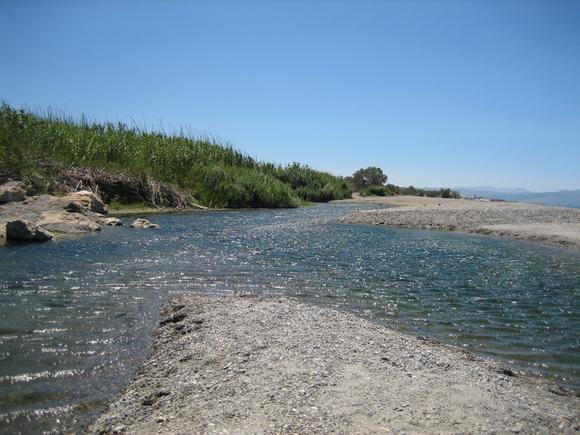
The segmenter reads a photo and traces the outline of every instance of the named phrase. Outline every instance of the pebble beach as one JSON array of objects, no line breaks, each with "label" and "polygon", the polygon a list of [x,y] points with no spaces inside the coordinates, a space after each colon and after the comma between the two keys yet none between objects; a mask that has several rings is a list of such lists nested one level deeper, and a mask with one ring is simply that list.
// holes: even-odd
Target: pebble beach
[{"label": "pebble beach", "polygon": [[360,211],[354,212],[341,219],[342,223],[369,225],[379,225],[410,228],[457,231],[505,237],[575,249],[580,249],[580,209],[523,203],[500,202],[459,199],[428,198],[411,196],[389,197],[372,197],[364,198],[354,195],[352,200],[346,200],[341,202],[385,205],[390,207],[380,210]]},{"label": "pebble beach", "polygon": [[479,358],[458,348],[403,334],[347,313],[301,303],[294,299],[222,296],[179,295],[165,306],[155,333],[152,353],[129,386],[87,430],[91,433],[428,433],[472,433],[577,433],[580,402],[572,393],[548,382],[518,373],[492,360]]}]

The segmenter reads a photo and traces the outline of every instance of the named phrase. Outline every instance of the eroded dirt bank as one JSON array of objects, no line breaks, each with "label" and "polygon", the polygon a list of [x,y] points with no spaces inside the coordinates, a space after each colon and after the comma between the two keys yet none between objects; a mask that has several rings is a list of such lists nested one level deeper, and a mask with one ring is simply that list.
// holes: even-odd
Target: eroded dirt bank
[{"label": "eroded dirt bank", "polygon": [[350,202],[389,205],[393,207],[387,209],[355,212],[340,220],[345,223],[371,225],[379,225],[409,228],[450,230],[507,237],[576,249],[580,249],[580,209],[539,205],[535,204],[432,198],[402,196],[398,197],[382,197],[363,198],[355,196]]},{"label": "eroded dirt bank", "polygon": [[160,323],[155,332],[153,352],[127,390],[112,402],[108,410],[89,428],[89,432],[174,433],[284,433],[293,432],[382,433],[395,432],[422,433],[428,432],[573,433],[578,430],[580,399],[568,395],[553,385],[513,373],[496,362],[478,359],[461,350],[402,334],[350,314],[303,304],[294,300],[184,295],[176,297],[162,312]]}]

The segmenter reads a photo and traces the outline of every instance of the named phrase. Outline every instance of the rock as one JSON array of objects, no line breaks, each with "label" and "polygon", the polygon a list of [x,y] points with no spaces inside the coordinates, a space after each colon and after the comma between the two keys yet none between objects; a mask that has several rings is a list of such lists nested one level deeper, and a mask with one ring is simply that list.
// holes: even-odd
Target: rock
[{"label": "rock", "polygon": [[6,239],[9,240],[34,241],[46,241],[52,239],[52,235],[43,228],[29,221],[23,220],[14,220],[6,223]]},{"label": "rock", "polygon": [[145,219],[139,218],[135,220],[134,220],[132,224],[131,225],[132,228],[159,228],[159,225],[151,223],[151,222]]},{"label": "rock", "polygon": [[86,210],[79,202],[75,201],[71,201],[63,207],[68,212],[76,213],[80,213],[85,214]]},{"label": "rock", "polygon": [[63,208],[71,202],[63,199],[52,195],[44,194],[39,196],[29,197],[24,200],[22,204],[29,206],[35,210],[59,209]]},{"label": "rock", "polygon": [[103,219],[103,223],[106,225],[113,226],[122,226],[123,224],[123,223],[120,219],[113,217],[109,218],[107,218]]},{"label": "rock", "polygon": [[101,214],[107,214],[108,212],[106,207],[103,201],[95,194],[91,192],[87,191],[78,191],[65,196],[63,199],[70,201],[78,202],[81,206],[90,211]]},{"label": "rock", "polygon": [[6,225],[2,223],[1,225],[0,223],[0,239],[5,239],[6,237]]},{"label": "rock", "polygon": [[573,417],[565,415],[562,415],[557,418],[560,420],[560,424],[558,428],[558,429],[563,430],[571,427],[573,422]]},{"label": "rock", "polygon": [[61,211],[46,211],[41,213],[36,224],[50,231],[67,234],[81,234],[101,230],[100,225],[86,216],[80,213]]},{"label": "rock", "polygon": [[155,404],[155,398],[154,398],[151,396],[145,398],[141,401],[141,405],[144,406],[151,406]]},{"label": "rock", "polygon": [[170,323],[175,323],[179,322],[187,317],[187,314],[184,312],[175,312],[173,313],[167,317],[161,319],[159,323],[160,325],[164,325]]},{"label": "rock", "polygon": [[519,433],[522,432],[523,428],[522,424],[521,423],[517,423],[511,428],[511,432],[515,433]]},{"label": "rock", "polygon": [[503,367],[501,367],[499,371],[499,373],[500,373],[507,376],[514,377],[516,376],[516,373],[514,371],[509,368]]},{"label": "rock", "polygon": [[13,181],[0,185],[0,203],[18,202],[23,201],[26,197],[26,186],[21,182],[17,181]]}]

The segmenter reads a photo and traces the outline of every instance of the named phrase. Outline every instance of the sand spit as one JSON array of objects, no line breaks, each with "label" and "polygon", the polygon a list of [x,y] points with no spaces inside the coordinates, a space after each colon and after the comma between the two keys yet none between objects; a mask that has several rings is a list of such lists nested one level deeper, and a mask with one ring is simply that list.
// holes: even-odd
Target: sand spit
[{"label": "sand spit", "polygon": [[535,204],[432,198],[401,196],[403,197],[366,198],[356,197],[348,202],[390,205],[395,207],[389,209],[355,212],[342,219],[343,223],[393,226],[411,228],[450,230],[507,237],[576,249],[580,249],[580,209],[539,205]]},{"label": "sand spit", "polygon": [[493,361],[479,359],[459,349],[405,335],[347,313],[303,304],[294,300],[247,297],[177,296],[161,313],[161,321],[155,332],[152,354],[139,371],[132,383],[89,428],[90,433],[282,433],[296,432],[317,433],[420,433],[431,432],[462,433],[485,432],[510,433],[573,433],[579,429],[580,399],[548,383],[517,374]]}]

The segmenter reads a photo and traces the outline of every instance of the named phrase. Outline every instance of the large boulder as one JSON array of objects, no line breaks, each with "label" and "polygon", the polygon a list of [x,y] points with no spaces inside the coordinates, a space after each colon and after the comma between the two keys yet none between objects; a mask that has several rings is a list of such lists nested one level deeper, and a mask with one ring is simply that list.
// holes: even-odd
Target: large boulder
[{"label": "large boulder", "polygon": [[50,231],[65,234],[82,234],[101,230],[101,226],[90,218],[80,213],[63,211],[46,211],[41,213],[37,222],[38,225]]},{"label": "large boulder", "polygon": [[15,202],[23,201],[26,197],[26,187],[24,183],[17,181],[13,181],[0,185],[0,203],[4,203]]},{"label": "large boulder", "polygon": [[95,193],[84,190],[68,194],[63,198],[64,200],[76,202],[89,211],[101,214],[105,214],[108,212],[106,207],[103,201]]},{"label": "large boulder", "polygon": [[132,224],[131,225],[132,228],[159,228],[159,225],[157,224],[152,223],[145,219],[139,218],[135,220],[134,220]]},{"label": "large boulder", "polygon": [[52,239],[52,235],[43,228],[38,225],[26,220],[14,220],[6,223],[6,239],[9,240],[32,241],[46,241]]}]

